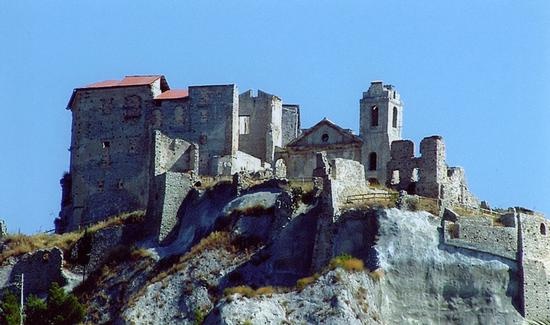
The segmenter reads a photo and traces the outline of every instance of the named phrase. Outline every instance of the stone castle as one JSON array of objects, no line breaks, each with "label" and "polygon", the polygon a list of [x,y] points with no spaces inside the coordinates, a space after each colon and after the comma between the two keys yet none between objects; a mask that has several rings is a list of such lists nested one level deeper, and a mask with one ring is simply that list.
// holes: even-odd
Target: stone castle
[{"label": "stone castle", "polygon": [[239,95],[236,85],[192,86],[184,90],[171,90],[164,76],[130,76],[120,80],[99,82],[74,90],[67,106],[73,114],[71,145],[70,171],[62,180],[63,195],[62,212],[55,225],[58,232],[70,231],[120,212],[146,208],[157,176],[170,172],[188,173],[194,175],[227,176],[243,171],[252,172],[269,171],[280,177],[294,178],[311,177],[316,164],[315,153],[325,151],[328,159],[342,158],[356,161],[363,165],[367,180],[372,184],[380,184],[410,193],[474,206],[480,204],[467,190],[463,169],[448,168],[445,162],[445,148],[442,138],[437,136],[425,138],[420,145],[421,157],[414,157],[413,142],[401,138],[403,123],[403,104],[399,94],[393,86],[375,80],[360,99],[360,134],[355,136],[350,129],[343,129],[325,118],[309,129],[301,130],[299,105],[284,104],[280,97],[260,91],[255,94],[250,90]]},{"label": "stone castle", "polygon": [[248,90],[240,94],[235,85],[192,86],[181,90],[171,89],[163,75],[150,76],[128,76],[121,80],[109,80],[74,89],[67,108],[72,112],[72,131],[70,151],[70,170],[62,179],[62,209],[55,223],[57,233],[71,231],[126,211],[144,210],[155,219],[156,236],[161,243],[177,224],[177,211],[190,190],[206,178],[229,177],[233,175],[250,174],[289,179],[325,177],[332,192],[334,213],[349,195],[370,191],[369,185],[379,184],[408,195],[416,195],[436,200],[441,209],[443,235],[441,240],[447,245],[489,254],[504,259],[517,267],[522,295],[521,308],[524,314],[533,317],[550,316],[549,273],[550,263],[547,254],[550,244],[547,230],[550,225],[542,215],[515,211],[503,213],[496,218],[466,218],[452,212],[453,205],[480,209],[480,201],[468,191],[463,168],[447,166],[444,140],[439,136],[425,137],[420,144],[420,156],[415,157],[414,142],[402,139],[403,117],[403,102],[395,87],[374,80],[360,100],[359,136],[325,118],[309,129],[301,129],[299,105],[285,104],[280,97],[265,92]]}]

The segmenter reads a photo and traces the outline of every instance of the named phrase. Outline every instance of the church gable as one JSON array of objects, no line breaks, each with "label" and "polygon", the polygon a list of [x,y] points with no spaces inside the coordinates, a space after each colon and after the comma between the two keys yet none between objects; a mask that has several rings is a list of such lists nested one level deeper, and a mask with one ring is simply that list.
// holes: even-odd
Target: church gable
[{"label": "church gable", "polygon": [[361,144],[362,140],[357,136],[353,135],[352,133],[338,126],[332,122],[326,119],[324,119],[311,128],[304,132],[304,134],[287,145],[287,147],[317,146],[339,145],[356,144]]}]

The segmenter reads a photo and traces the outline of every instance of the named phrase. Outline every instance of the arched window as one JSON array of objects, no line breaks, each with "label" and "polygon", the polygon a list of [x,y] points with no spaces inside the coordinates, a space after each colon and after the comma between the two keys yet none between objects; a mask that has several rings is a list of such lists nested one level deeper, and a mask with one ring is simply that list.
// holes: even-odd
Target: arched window
[{"label": "arched window", "polygon": [[392,124],[393,128],[397,128],[397,116],[398,112],[397,107],[393,107],[393,113]]},{"label": "arched window", "polygon": [[376,106],[372,106],[371,109],[371,126],[378,126],[378,107]]},{"label": "arched window", "polygon": [[371,152],[369,155],[369,159],[368,170],[373,171],[377,169],[377,155],[375,152]]},{"label": "arched window", "polygon": [[540,226],[540,231],[541,235],[546,235],[546,225],[543,223],[541,223]]}]

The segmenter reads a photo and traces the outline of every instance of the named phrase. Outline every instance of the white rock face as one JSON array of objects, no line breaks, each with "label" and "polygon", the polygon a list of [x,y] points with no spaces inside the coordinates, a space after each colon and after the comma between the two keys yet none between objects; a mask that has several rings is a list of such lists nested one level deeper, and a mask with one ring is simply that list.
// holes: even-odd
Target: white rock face
[{"label": "white rock face", "polygon": [[214,313],[206,320],[206,324],[225,324],[230,325],[242,324],[247,321],[253,324],[369,324],[380,324],[380,316],[375,302],[379,293],[375,283],[366,272],[349,273],[339,269],[326,274],[300,292],[293,292],[276,294],[249,299],[235,294],[229,299],[223,301],[219,307],[219,314]]},{"label": "white rock face", "polygon": [[470,251],[441,247],[438,228],[440,220],[425,212],[406,212],[395,209],[386,210],[379,216],[380,232],[376,246],[381,266],[386,274],[380,286],[384,297],[380,306],[383,320],[391,324],[519,324],[522,319],[512,303],[512,296],[517,294],[518,287],[514,263],[502,258]]}]

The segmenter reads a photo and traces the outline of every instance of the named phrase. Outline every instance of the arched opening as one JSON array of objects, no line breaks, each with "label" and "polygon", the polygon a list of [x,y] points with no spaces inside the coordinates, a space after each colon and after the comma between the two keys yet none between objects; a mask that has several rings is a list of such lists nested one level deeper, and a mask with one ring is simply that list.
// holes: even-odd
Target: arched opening
[{"label": "arched opening", "polygon": [[546,225],[543,223],[541,223],[540,226],[540,231],[541,235],[546,235]]},{"label": "arched opening", "polygon": [[393,170],[392,172],[391,185],[398,185],[400,182],[400,171],[398,170]]},{"label": "arched opening", "polygon": [[371,109],[371,126],[378,126],[378,107],[376,106],[372,106]]},{"label": "arched opening", "polygon": [[398,112],[397,107],[393,107],[392,125],[393,128],[397,128],[397,116]]},{"label": "arched opening", "polygon": [[329,135],[326,133],[324,133],[321,138],[322,142],[328,142],[329,138]]},{"label": "arched opening", "polygon": [[375,152],[371,152],[369,155],[369,160],[368,169],[369,171],[373,171],[377,169],[377,155]]}]

